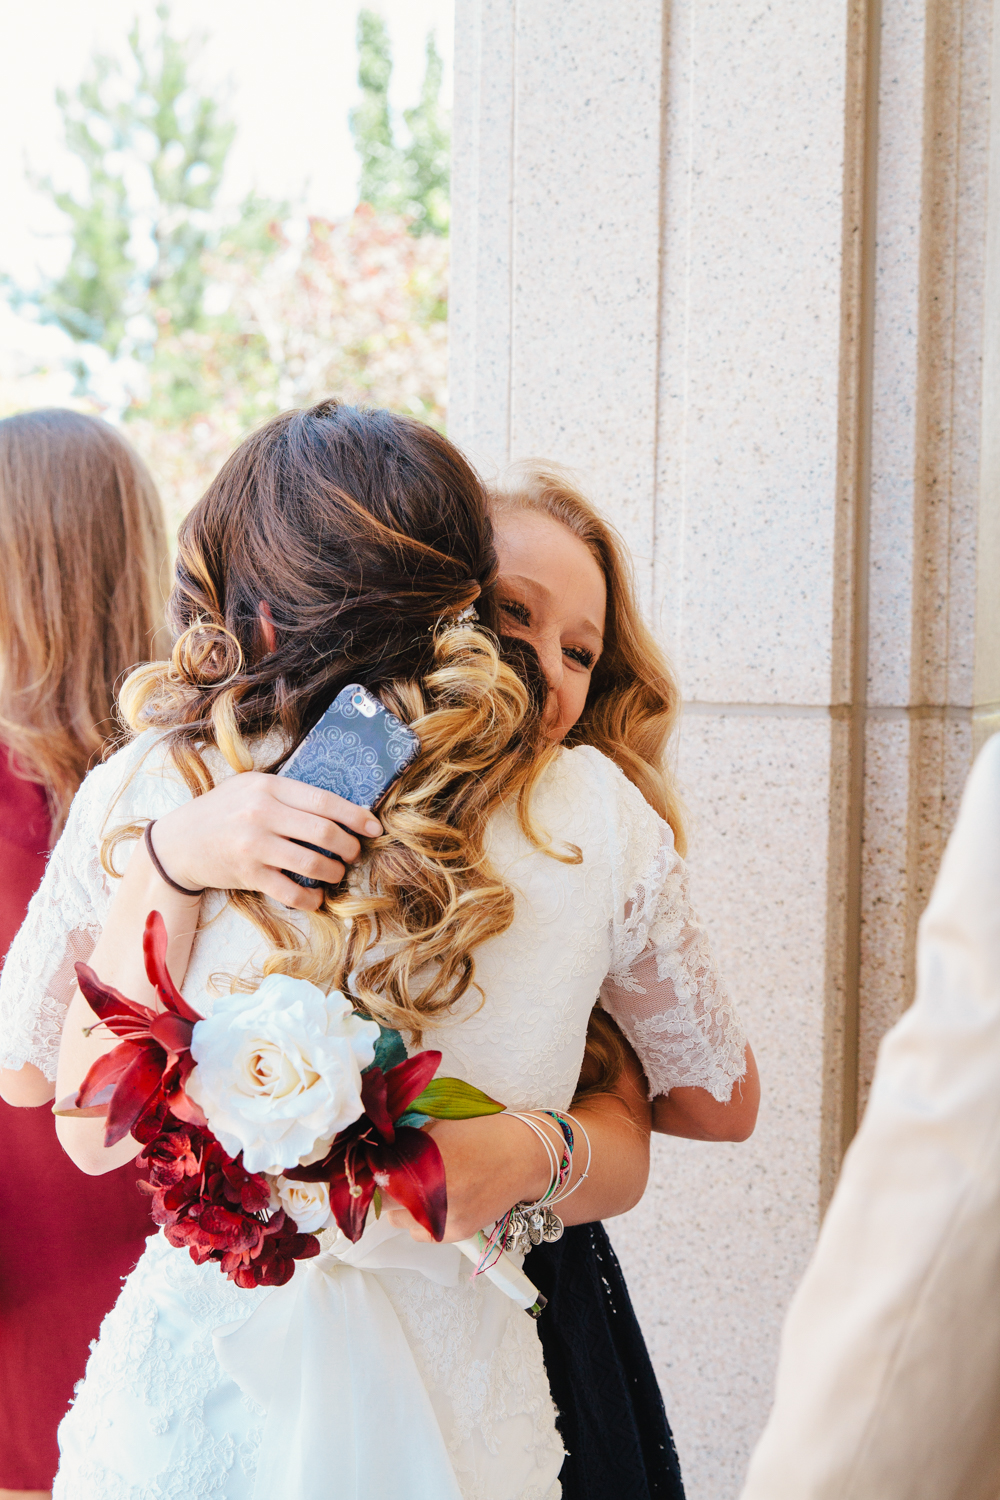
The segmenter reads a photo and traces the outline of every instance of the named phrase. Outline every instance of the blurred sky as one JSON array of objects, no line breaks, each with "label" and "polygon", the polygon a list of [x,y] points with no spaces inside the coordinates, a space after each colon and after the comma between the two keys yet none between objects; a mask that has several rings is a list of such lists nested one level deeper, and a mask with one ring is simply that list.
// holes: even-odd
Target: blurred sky
[{"label": "blurred sky", "polygon": [[[270,197],[302,199],[306,210],[334,217],[349,213],[356,203],[358,164],[348,129],[348,111],[358,98],[355,29],[359,5],[353,0],[173,0],[174,31],[191,29],[205,33],[195,80],[225,95],[238,128],[222,197],[237,202],[251,186]],[[66,254],[66,243],[58,234],[61,217],[26,181],[25,165],[68,186],[73,168],[61,143],[60,118],[54,96],[57,85],[70,90],[79,82],[94,49],[121,53],[134,15],[153,23],[155,0],[0,0],[0,269],[22,284],[33,282],[38,264],[58,273]],[[395,59],[391,95],[396,110],[416,103],[423,74],[425,37],[432,27],[445,60],[445,103],[450,103],[454,0],[369,0],[369,7],[386,16]],[[10,333],[10,314],[0,320],[0,340]]]}]

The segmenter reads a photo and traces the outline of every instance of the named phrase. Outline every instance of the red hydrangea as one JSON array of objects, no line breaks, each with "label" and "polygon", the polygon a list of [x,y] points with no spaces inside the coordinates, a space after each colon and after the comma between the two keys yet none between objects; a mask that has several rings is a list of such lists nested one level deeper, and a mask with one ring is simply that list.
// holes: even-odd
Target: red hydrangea
[{"label": "red hydrangea", "polygon": [[217,1260],[222,1271],[239,1286],[282,1285],[292,1277],[295,1261],[319,1254],[319,1243],[314,1235],[301,1234],[282,1209],[269,1214],[270,1190],[264,1175],[247,1173],[240,1158],[232,1160],[209,1132],[177,1119],[161,1106],[154,1118],[147,1117],[139,1127],[146,1144],[137,1161],[149,1170],[149,1180],[139,1185],[150,1195],[153,1221],[164,1227],[166,1239],[177,1248],[186,1248],[197,1264]]}]

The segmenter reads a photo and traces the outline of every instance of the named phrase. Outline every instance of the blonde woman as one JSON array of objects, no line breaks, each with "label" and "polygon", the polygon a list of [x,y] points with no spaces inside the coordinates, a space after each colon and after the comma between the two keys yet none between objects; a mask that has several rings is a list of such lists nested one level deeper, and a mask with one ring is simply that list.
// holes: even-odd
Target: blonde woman
[{"label": "blonde woman", "polygon": [[[497,593],[505,632],[529,641],[539,656],[548,689],[546,724],[549,735],[566,745],[592,745],[617,764],[671,829],[678,854],[686,852],[682,812],[667,755],[680,714],[680,693],[669,664],[641,618],[626,544],[564,472],[552,466],[528,463],[514,467],[491,492],[491,509],[500,565]],[[568,1456],[561,1475],[564,1500],[679,1500],[684,1495],[680,1468],[659,1390],[623,1276],[602,1223],[570,1227],[560,1241],[531,1250],[524,1268],[550,1301],[538,1328]],[[725,1013],[723,993],[693,982],[700,962],[712,971],[698,923],[678,923],[672,942],[660,935],[658,959],[633,965],[627,990],[611,975],[602,988],[603,1007],[594,1013],[579,1097],[613,1089],[635,1055],[610,1017],[616,1016],[645,1065],[656,1131],[709,1141],[744,1141],[754,1128],[760,1091],[753,1054],[731,1027],[728,1052],[719,1022]],[[678,889],[675,911],[688,910],[685,891]],[[683,1004],[685,991],[698,996],[692,1009]]]},{"label": "blonde woman", "polygon": [[[84,787],[56,860],[72,862],[110,808],[128,838],[153,820],[149,844],[134,844],[120,888],[95,880],[90,896],[101,934],[91,960],[106,980],[138,999],[149,996],[137,945],[142,917],[155,904],[168,921],[170,967],[203,1010],[226,982],[253,989],[264,967],[344,987],[374,1016],[444,1053],[442,1067],[542,1121],[573,1098],[595,993],[611,968],[623,978],[646,947],[662,887],[677,866],[669,829],[615,767],[594,749],[563,750],[532,708],[530,652],[513,672],[496,647],[495,557],[482,486],[451,444],[417,422],[330,403],[278,419],[242,445],[184,526],[172,611],[178,636],[171,663],[138,674],[123,697],[132,724],[149,729]],[[133,1500],[155,1500],[168,1484],[188,1493],[369,1500],[556,1500],[563,1452],[534,1323],[484,1278],[468,1281],[452,1243],[547,1189],[550,1154],[517,1116],[432,1125],[448,1171],[448,1218],[443,1243],[414,1246],[423,1232],[391,1204],[352,1250],[336,1239],[278,1290],[234,1288],[211,1262],[198,1267],[163,1240],[153,1241],[104,1328],[77,1402],[63,1426],[58,1495],[84,1500],[127,1489]],[[375,822],[363,809],[258,772],[276,766],[341,685],[362,680],[416,728],[423,752],[395,785]],[[576,1112],[592,1143],[573,1157],[567,1223],[624,1211],[643,1190],[645,1145],[628,1112],[582,1104]],[[68,994],[57,978],[66,933],[26,989],[0,985],[4,1030],[26,1038],[43,1087],[52,1047]],[[71,1000],[59,1057],[58,1092],[69,1093],[108,1043],[84,1031],[80,997]],[[137,1151],[133,1141],[104,1150],[100,1121],[60,1121],[66,1149],[87,1171],[104,1172]],[[30,921],[13,950],[18,964],[33,950]],[[324,881],[325,890],[302,890],[282,870]],[[475,602],[483,629],[464,618]],[[105,854],[124,857],[113,833]]]},{"label": "blonde woman", "polygon": [[[89,767],[100,760],[115,735],[114,692],[123,673],[152,653],[162,610],[161,577],[166,551],[159,500],[149,475],[133,450],[103,421],[64,410],[42,410],[0,420],[0,846],[0,958],[6,953],[43,874],[50,846],[61,832],[72,800]],[[152,1227],[132,1169],[103,1180],[85,1179],[60,1151],[49,1109],[17,1110],[0,1106],[0,1497],[47,1495],[57,1466],[56,1428],[85,1365],[88,1348]],[[26,1059],[15,1052],[2,1059],[14,1069]],[[73,901],[73,874],[62,898]]]}]

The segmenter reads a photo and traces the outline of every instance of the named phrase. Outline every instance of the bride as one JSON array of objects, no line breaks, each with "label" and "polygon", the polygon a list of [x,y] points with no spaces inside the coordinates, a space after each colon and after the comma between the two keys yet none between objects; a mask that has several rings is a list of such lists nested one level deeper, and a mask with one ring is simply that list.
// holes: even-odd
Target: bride
[{"label": "bride", "polygon": [[[64,1010],[72,960],[87,956],[102,978],[137,1000],[152,1001],[138,950],[142,921],[153,906],[167,919],[169,964],[202,1014],[225,991],[252,990],[275,970],[347,990],[381,1022],[443,1052],[442,1072],[468,1080],[517,1112],[567,1109],[575,1092],[593,999],[608,972],[627,990],[632,967],[646,961],[662,898],[676,902],[676,859],[668,829],[613,764],[592,748],[545,745],[531,694],[491,636],[495,561],[482,487],[453,447],[420,423],[330,403],[276,420],[242,444],[183,526],[172,610],[178,638],[171,663],[140,669],[122,695],[136,739],[87,779],[5,969],[0,992],[5,1055],[51,1074],[58,1050],[58,1095],[74,1092],[94,1059],[109,1047],[78,994]],[[162,1500],[170,1495],[317,1500],[335,1493],[373,1500],[556,1500],[563,1454],[534,1323],[484,1276],[470,1281],[453,1241],[547,1191],[550,1155],[527,1123],[508,1114],[433,1126],[448,1168],[449,1217],[444,1244],[420,1243],[401,1210],[390,1211],[353,1246],[333,1234],[285,1287],[244,1289],[155,1236],[104,1325],[75,1405],[63,1424],[55,1500]],[[374,818],[296,783],[252,774],[277,766],[341,685],[359,679],[416,728],[423,750]],[[581,1223],[634,1201],[637,1182],[623,1171],[631,1122],[620,1112],[580,1111],[592,1152],[574,1155],[565,1221]],[[60,1119],[63,1145],[85,1171],[107,1172],[137,1152],[132,1139],[105,1150],[102,1121]],[[235,852],[221,839],[215,869],[189,855],[215,824],[230,827],[237,785],[246,833]],[[156,862],[137,841],[114,899],[106,870],[148,823]],[[327,891],[303,891],[282,870],[325,881]],[[486,630],[467,617],[475,601]]]}]

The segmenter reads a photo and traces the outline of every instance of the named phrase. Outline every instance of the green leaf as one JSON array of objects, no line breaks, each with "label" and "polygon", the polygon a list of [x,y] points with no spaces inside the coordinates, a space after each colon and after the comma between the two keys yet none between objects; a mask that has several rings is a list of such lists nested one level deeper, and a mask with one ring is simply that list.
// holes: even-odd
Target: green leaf
[{"label": "green leaf", "polygon": [[374,1190],[372,1202],[376,1220],[379,1220],[382,1209],[382,1196],[380,1190],[376,1187]]},{"label": "green leaf", "polygon": [[52,1105],[51,1114],[61,1117],[96,1118],[103,1118],[107,1116],[108,1110],[108,1101],[102,1103],[81,1108],[75,1106],[76,1093],[75,1093]]},{"label": "green leaf", "polygon": [[411,1102],[411,1109],[439,1119],[469,1119],[502,1112],[506,1106],[487,1096],[484,1092],[462,1080],[449,1077],[433,1078],[424,1091]]},{"label": "green leaf", "polygon": [[375,1046],[373,1065],[379,1067],[383,1073],[388,1072],[393,1066],[406,1061],[407,1055],[405,1046],[398,1031],[382,1026],[380,1022],[380,1034]]}]

